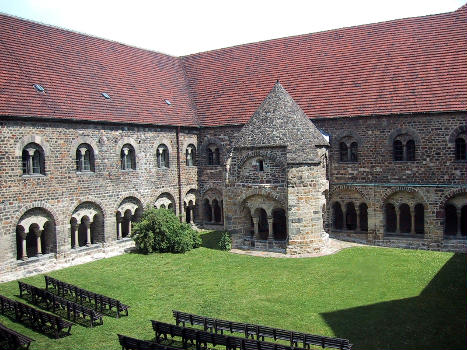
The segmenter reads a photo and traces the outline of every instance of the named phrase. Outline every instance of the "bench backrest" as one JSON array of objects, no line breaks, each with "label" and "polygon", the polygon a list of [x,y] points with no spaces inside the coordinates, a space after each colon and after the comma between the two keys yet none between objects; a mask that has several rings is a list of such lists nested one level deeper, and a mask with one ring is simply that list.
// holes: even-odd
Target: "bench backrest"
[{"label": "bench backrest", "polygon": [[249,324],[216,319],[173,310],[173,314],[177,324],[181,323],[189,323],[192,325],[196,325],[203,326],[204,330],[212,330],[216,332],[219,330],[227,330],[233,333],[243,333],[245,337],[253,335],[275,339],[288,340],[291,344],[298,343],[317,345],[323,347],[342,349],[351,349],[352,345],[347,339],[338,338],[334,338],[286,330],[259,325]]}]

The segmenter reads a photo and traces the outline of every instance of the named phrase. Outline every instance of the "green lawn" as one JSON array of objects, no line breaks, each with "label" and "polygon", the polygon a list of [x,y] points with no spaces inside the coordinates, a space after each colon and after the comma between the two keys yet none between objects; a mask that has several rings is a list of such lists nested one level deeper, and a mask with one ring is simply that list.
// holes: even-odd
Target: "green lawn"
[{"label": "green lawn", "polygon": [[[254,323],[319,334],[347,338],[355,344],[354,349],[466,349],[466,256],[447,253],[367,247],[345,249],[331,256],[302,259],[279,259],[244,256],[207,248],[200,248],[183,255],[163,254],[144,255],[130,254],[98,261],[54,272],[50,275],[90,290],[117,298],[131,306],[128,317],[117,318],[105,317],[103,325],[91,329],[76,325],[72,329],[72,335],[56,340],[35,332],[0,315],[0,322],[35,339],[30,349],[120,349],[116,333],[147,339],[154,337],[149,319],[173,322],[171,310],[175,309],[225,319]],[[0,284],[0,294],[19,300],[17,282]],[[44,287],[44,278],[40,275],[23,280],[40,287]],[[212,239],[205,235],[204,244],[212,246]]]}]

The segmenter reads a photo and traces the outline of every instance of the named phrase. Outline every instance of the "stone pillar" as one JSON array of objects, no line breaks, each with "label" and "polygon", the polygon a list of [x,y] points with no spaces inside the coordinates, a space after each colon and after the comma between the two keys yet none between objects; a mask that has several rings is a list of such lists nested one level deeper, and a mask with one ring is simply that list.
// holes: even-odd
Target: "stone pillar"
[{"label": "stone pillar", "polygon": [[79,164],[79,171],[83,171],[84,169],[84,161],[85,153],[87,149],[83,147],[78,149],[80,155]]},{"label": "stone pillar", "polygon": [[90,246],[91,244],[91,221],[87,221],[85,224],[86,228],[86,246]]},{"label": "stone pillar", "polygon": [[268,240],[273,240],[273,220],[272,216],[268,216],[267,218],[268,222]]},{"label": "stone pillar", "polygon": [[457,224],[456,237],[461,237],[461,227],[462,223],[461,216],[461,208],[456,207],[457,215]]},{"label": "stone pillar", "polygon": [[410,207],[411,223],[411,232],[409,233],[414,234],[415,234],[415,217],[414,208]]},{"label": "stone pillar", "polygon": [[74,240],[74,244],[72,248],[77,249],[79,247],[78,236],[77,223],[71,223],[70,225],[71,233],[72,237],[73,235]]},{"label": "stone pillar", "polygon": [[254,237],[255,239],[259,239],[259,229],[258,227],[259,223],[259,219],[260,218],[256,217],[251,218],[253,219],[254,229]]},{"label": "stone pillar", "polygon": [[194,224],[194,216],[195,208],[196,207],[192,206],[188,208],[190,211],[190,222],[188,223],[193,224]]},{"label": "stone pillar", "polygon": [[38,228],[34,228],[33,231],[34,235],[35,234],[37,241],[37,256],[38,256],[42,255],[41,238],[42,230],[41,230]]},{"label": "stone pillar", "polygon": [[128,220],[128,234],[127,236],[128,238],[131,237],[132,227],[132,216],[130,216]]},{"label": "stone pillar", "polygon": [[20,233],[21,241],[22,250],[21,253],[21,259],[23,260],[27,260],[28,258],[27,253],[27,249],[26,242],[27,232],[22,232]]},{"label": "stone pillar", "polygon": [[33,158],[35,151],[35,149],[29,148],[28,147],[27,151],[29,155],[28,161],[29,169],[28,174],[33,174]]},{"label": "stone pillar", "polygon": [[117,240],[120,240],[122,237],[122,222],[123,218],[120,216],[116,218],[117,222]]},{"label": "stone pillar", "polygon": [[396,212],[396,233],[399,234],[400,232],[400,211],[399,207],[397,207],[395,208]]}]

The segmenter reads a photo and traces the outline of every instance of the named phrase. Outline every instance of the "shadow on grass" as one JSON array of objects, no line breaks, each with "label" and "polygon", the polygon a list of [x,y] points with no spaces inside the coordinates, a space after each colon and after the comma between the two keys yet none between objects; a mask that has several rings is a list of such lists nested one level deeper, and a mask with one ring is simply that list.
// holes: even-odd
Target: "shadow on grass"
[{"label": "shadow on grass", "polygon": [[419,296],[321,314],[323,318],[333,330],[337,337],[349,339],[354,345],[353,349],[462,349],[466,349],[467,300],[467,279],[466,275],[467,259],[465,254],[456,254],[444,265]]},{"label": "shadow on grass", "polygon": [[207,231],[201,233],[200,236],[202,240],[202,247],[203,247],[216,250],[221,250],[219,246],[219,241],[222,235],[223,231]]}]

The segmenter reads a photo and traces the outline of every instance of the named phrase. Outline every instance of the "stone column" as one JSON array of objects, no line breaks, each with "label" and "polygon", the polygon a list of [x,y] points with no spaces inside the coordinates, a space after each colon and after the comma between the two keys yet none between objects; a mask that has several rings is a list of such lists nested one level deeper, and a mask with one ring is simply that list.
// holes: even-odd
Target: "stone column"
[{"label": "stone column", "polygon": [[83,171],[84,169],[84,161],[85,153],[87,149],[83,147],[78,149],[79,151],[80,156],[79,163],[79,171]]},{"label": "stone column", "polygon": [[122,217],[120,216],[116,218],[117,222],[117,240],[120,240],[122,237]]},{"label": "stone column", "polygon": [[461,237],[461,227],[462,223],[461,216],[461,208],[456,207],[457,215],[457,224],[456,237]]},{"label": "stone column", "polygon": [[414,208],[410,207],[411,223],[411,232],[409,233],[414,234],[415,234],[415,217]]},{"label": "stone column", "polygon": [[193,206],[189,207],[190,213],[190,224],[194,224],[194,214],[195,208],[196,207]]},{"label": "stone column", "polygon": [[35,149],[29,148],[28,147],[27,151],[29,155],[28,161],[29,169],[28,174],[33,174],[33,158],[35,151]]},{"label": "stone column", "polygon": [[70,225],[71,233],[72,237],[73,235],[74,242],[73,249],[77,249],[79,247],[78,236],[77,223],[71,223]]},{"label": "stone column", "polygon": [[34,235],[35,234],[37,241],[37,256],[38,256],[42,255],[41,238],[42,230],[41,230],[38,228],[34,228],[33,231]]},{"label": "stone column", "polygon": [[26,242],[27,232],[21,232],[20,234],[21,240],[21,244],[22,248],[21,257],[22,260],[27,260],[28,258],[27,253],[27,249]]},{"label": "stone column", "polygon": [[253,220],[254,228],[254,237],[255,239],[259,239],[259,230],[258,226],[259,222],[259,218],[257,217],[253,217],[252,220]]},{"label": "stone column", "polygon": [[267,218],[268,222],[268,240],[272,241],[273,239],[273,220],[272,216],[268,216]]},{"label": "stone column", "polygon": [[91,227],[91,221],[86,221],[85,225],[86,227],[86,246],[90,246],[91,244],[91,230],[90,225]]},{"label": "stone column", "polygon": [[132,218],[134,217],[130,216],[128,220],[128,233],[127,237],[130,237],[131,236],[132,228]]},{"label": "stone column", "polygon": [[124,152],[123,161],[123,167],[121,167],[125,170],[128,170],[127,165],[127,160],[129,153],[129,149],[125,147],[124,149],[123,147],[123,154]]},{"label": "stone column", "polygon": [[399,207],[394,208],[396,209],[396,233],[400,234],[400,211]]}]

